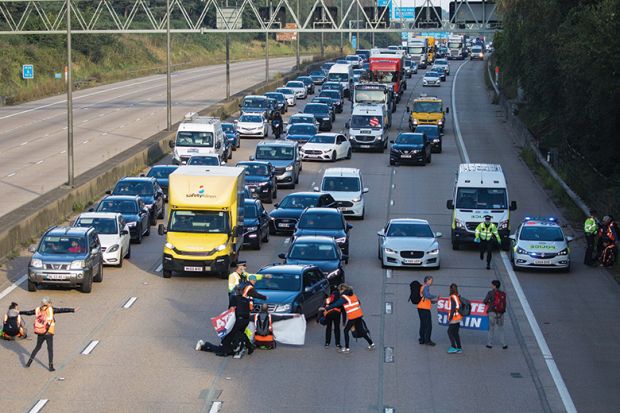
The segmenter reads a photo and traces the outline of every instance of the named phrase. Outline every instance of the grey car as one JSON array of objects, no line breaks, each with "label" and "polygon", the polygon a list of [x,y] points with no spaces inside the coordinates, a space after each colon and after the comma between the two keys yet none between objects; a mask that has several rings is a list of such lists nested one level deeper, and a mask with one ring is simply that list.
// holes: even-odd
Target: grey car
[{"label": "grey car", "polygon": [[280,187],[294,188],[299,181],[299,176],[302,169],[301,157],[298,143],[293,141],[273,140],[265,140],[258,143],[256,147],[255,155],[250,157],[250,160],[265,161],[270,163],[275,169],[276,181]]}]

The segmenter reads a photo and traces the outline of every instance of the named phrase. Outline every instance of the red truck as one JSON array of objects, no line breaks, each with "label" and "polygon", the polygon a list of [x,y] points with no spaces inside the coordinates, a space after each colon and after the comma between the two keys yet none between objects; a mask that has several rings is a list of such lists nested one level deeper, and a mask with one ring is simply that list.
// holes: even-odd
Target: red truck
[{"label": "red truck", "polygon": [[404,71],[404,54],[400,53],[392,53],[395,51],[376,51],[373,49],[369,60],[371,81],[383,83],[392,85],[393,90],[396,102],[400,101],[401,96],[406,88],[406,83]]}]

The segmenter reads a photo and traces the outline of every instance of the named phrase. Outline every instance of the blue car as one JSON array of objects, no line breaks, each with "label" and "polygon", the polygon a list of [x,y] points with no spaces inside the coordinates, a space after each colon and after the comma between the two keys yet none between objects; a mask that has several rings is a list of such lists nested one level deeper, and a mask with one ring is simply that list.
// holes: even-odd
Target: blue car
[{"label": "blue car", "polygon": [[169,175],[177,169],[179,165],[154,165],[145,176],[151,177],[156,179],[159,185],[167,198],[169,182]]},{"label": "blue car", "polygon": [[290,126],[285,139],[297,142],[301,145],[306,143],[313,137],[318,133],[318,128],[313,124],[302,123],[298,123]]},{"label": "blue car", "polygon": [[224,133],[228,141],[232,147],[233,152],[240,147],[241,140],[238,131],[237,131],[234,123],[222,123],[221,125]]},{"label": "blue car", "polygon": [[[120,213],[126,221],[129,228],[131,240],[139,244],[142,242],[143,236],[150,236],[149,210],[146,207],[143,200],[137,196],[119,196],[111,195],[103,198],[94,212],[110,212]],[[93,212],[91,208],[89,211]]]},{"label": "blue car", "polygon": [[342,262],[348,262],[348,257],[343,254],[333,238],[322,236],[301,236],[294,240],[286,254],[280,254],[279,258],[284,259],[286,264],[309,265],[318,266],[331,284],[332,285],[338,285],[345,282],[345,275]]},{"label": "blue car", "polygon": [[350,229],[354,228],[347,223],[341,211],[334,208],[307,208],[301,215],[297,223],[293,238],[295,239],[299,237],[308,235],[321,236],[325,236],[333,238],[337,244],[342,250],[345,255],[349,256],[349,247]]},{"label": "blue car", "polygon": [[336,202],[332,196],[328,193],[308,192],[300,192],[287,195],[280,203],[273,204],[275,208],[270,213],[270,234],[274,235],[280,233],[293,233],[298,220],[302,213],[306,208],[319,207],[336,207]]},{"label": "blue car", "polygon": [[272,203],[275,198],[277,198],[277,185],[275,171],[271,163],[262,161],[244,161],[239,163],[235,166],[245,168],[245,186],[248,190],[250,194],[250,198],[257,198],[267,203]]},{"label": "blue car", "polygon": [[321,85],[325,82],[326,78],[325,72],[321,71],[314,71],[309,74],[309,75],[312,79],[315,85]]},{"label": "blue car", "polygon": [[155,225],[158,219],[164,219],[164,192],[158,184],[155,178],[147,177],[124,177],[119,180],[112,191],[107,191],[107,194],[123,196],[139,196],[150,213],[150,224]]},{"label": "blue car", "polygon": [[254,311],[258,311],[261,304],[266,302],[270,312],[279,313],[295,313],[304,314],[306,318],[310,318],[318,314],[319,308],[323,306],[325,298],[329,295],[329,282],[318,267],[299,265],[270,265],[260,269],[257,273],[264,276],[254,284],[256,290],[267,297],[267,300],[254,299]]},{"label": "blue car", "polygon": [[431,163],[431,145],[424,133],[400,133],[395,140],[391,141],[392,145],[390,151],[390,165],[409,163],[418,163],[424,166],[429,163]]},{"label": "blue car", "polygon": [[431,145],[431,151],[434,153],[442,153],[442,138],[443,134],[440,129],[438,125],[418,125],[415,130],[416,133],[424,133],[427,137]]},{"label": "blue car", "polygon": [[269,217],[260,200],[256,199],[246,199],[244,200],[243,247],[247,246],[253,249],[260,250],[262,242],[268,242],[269,238]]}]

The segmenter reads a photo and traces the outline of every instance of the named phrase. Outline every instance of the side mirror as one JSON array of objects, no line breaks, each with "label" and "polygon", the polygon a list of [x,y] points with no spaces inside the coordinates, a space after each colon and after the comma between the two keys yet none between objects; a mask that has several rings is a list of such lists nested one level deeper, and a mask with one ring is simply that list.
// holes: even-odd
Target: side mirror
[{"label": "side mirror", "polygon": [[249,160],[252,161],[256,160],[255,159],[255,157],[251,155],[250,157],[249,155]]},{"label": "side mirror", "polygon": [[158,234],[161,236],[163,236],[167,231],[164,225],[165,224],[159,224],[158,227]]},{"label": "side mirror", "polygon": [[220,166],[225,166],[226,164],[225,160],[224,162],[223,160],[220,164]]},{"label": "side mirror", "polygon": [[146,174],[142,173],[140,173],[139,176],[142,177],[146,177]]},{"label": "side mirror", "polygon": [[308,286],[304,288],[304,292],[307,293],[311,292],[312,291],[312,287],[310,286]]},{"label": "side mirror", "polygon": [[215,149],[220,149],[221,147],[221,142],[216,142],[215,145]]},{"label": "side mirror", "polygon": [[363,188],[362,193],[368,193],[369,191],[369,189],[367,188]]},{"label": "side mirror", "polygon": [[286,255],[284,253],[280,253],[278,256],[279,258],[284,260],[286,259]]},{"label": "side mirror", "polygon": [[384,237],[385,235],[384,229],[381,229],[381,230],[377,232],[377,235],[381,237]]},{"label": "side mirror", "polygon": [[275,203],[273,204],[274,208],[279,208],[279,203]]},{"label": "side mirror", "polygon": [[236,124],[239,122],[236,118],[234,121],[235,125]]},{"label": "side mirror", "polygon": [[89,207],[88,212],[95,212],[95,208],[90,208]]},{"label": "side mirror", "polygon": [[509,236],[508,238],[514,241],[516,240],[516,235],[512,234],[514,235],[509,235]]},{"label": "side mirror", "polygon": [[447,209],[451,209],[452,211],[454,209],[454,205],[453,200],[447,200],[447,201],[446,205]]},{"label": "side mirror", "polygon": [[313,187],[313,191],[315,192],[319,192],[319,187],[315,187],[317,186]]},{"label": "side mirror", "polygon": [[349,224],[347,224],[346,227],[347,230],[349,230],[353,228],[353,225]]},{"label": "side mirror", "polygon": [[238,237],[241,236],[243,236],[243,228],[242,226],[238,226],[234,228],[234,235]]},{"label": "side mirror", "polygon": [[409,113],[410,112],[410,108],[408,105],[406,108],[406,112]]},{"label": "side mirror", "polygon": [[31,253],[35,253],[36,251],[36,247],[35,245],[31,245],[28,247],[28,251]]},{"label": "side mirror", "polygon": [[511,201],[510,207],[510,211],[513,211],[517,209],[517,205],[516,201]]},{"label": "side mirror", "polygon": [[129,231],[124,229],[122,231],[121,229],[120,235],[128,235],[129,233]]},{"label": "side mirror", "polygon": [[91,250],[90,254],[93,255],[97,254],[99,251],[99,249],[98,248],[95,248],[91,249]]},{"label": "side mirror", "polygon": [[444,235],[440,232],[437,232],[433,235],[435,235],[435,238],[439,238],[443,236]]},{"label": "side mirror", "polygon": [[141,210],[141,213],[148,214],[150,211],[146,208],[145,208]]},{"label": "side mirror", "polygon": [[346,122],[345,124],[345,128],[349,129],[350,127],[350,122]]},{"label": "side mirror", "polygon": [[570,236],[566,236],[566,242],[570,243],[571,242],[574,240],[574,237]]},{"label": "side mirror", "polygon": [[112,190],[107,190],[106,189],[105,194],[110,195],[112,194]]},{"label": "side mirror", "polygon": [[449,107],[446,107],[446,111],[444,112],[449,113],[450,109],[449,111]]},{"label": "side mirror", "polygon": [[174,140],[170,140],[168,144],[170,148],[174,148],[175,147],[175,143]]}]

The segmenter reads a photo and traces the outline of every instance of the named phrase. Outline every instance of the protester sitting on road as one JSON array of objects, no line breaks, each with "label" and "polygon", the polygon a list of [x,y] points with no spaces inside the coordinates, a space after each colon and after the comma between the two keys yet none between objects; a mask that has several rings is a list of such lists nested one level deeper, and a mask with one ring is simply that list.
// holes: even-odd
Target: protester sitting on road
[{"label": "protester sitting on road", "polygon": [[19,313],[18,303],[12,302],[9,307],[8,312],[4,315],[3,322],[2,334],[2,338],[8,340],[13,340],[17,338],[27,338],[27,332],[23,321]]}]

